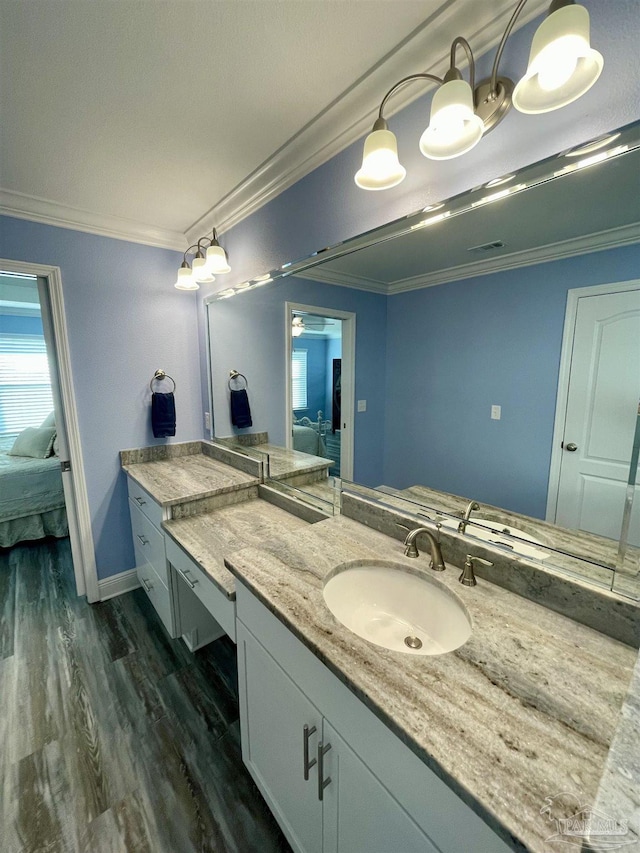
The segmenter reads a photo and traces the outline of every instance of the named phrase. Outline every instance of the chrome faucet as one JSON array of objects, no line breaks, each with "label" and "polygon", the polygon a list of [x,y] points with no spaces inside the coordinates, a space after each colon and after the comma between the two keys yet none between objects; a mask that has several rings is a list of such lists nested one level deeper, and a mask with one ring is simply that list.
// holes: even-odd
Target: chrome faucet
[{"label": "chrome faucet", "polygon": [[466,508],[461,521],[458,526],[458,531],[461,535],[465,533],[467,524],[470,518],[471,512],[480,509],[480,505],[475,501],[470,501]]},{"label": "chrome faucet", "polygon": [[475,586],[477,583],[474,570],[476,564],[479,564],[490,567],[494,565],[492,562],[476,556],[467,555],[462,572],[458,579],[460,583],[466,586]]},{"label": "chrome faucet", "polygon": [[[417,527],[409,531],[404,541],[405,548],[404,552],[405,556],[414,558],[419,556],[419,552],[416,543],[417,535],[424,534],[429,539],[431,555],[431,563],[430,567],[435,571],[445,571],[445,566],[440,545],[433,533],[427,527]],[[405,525],[397,525],[406,529]]]}]

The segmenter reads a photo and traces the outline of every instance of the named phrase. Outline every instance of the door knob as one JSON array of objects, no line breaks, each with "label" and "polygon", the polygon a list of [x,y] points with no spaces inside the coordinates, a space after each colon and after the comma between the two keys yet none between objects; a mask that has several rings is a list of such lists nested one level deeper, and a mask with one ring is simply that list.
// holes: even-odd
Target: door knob
[{"label": "door knob", "polygon": [[569,443],[565,445],[565,449],[570,452],[574,452],[578,449],[576,444],[574,443]]}]

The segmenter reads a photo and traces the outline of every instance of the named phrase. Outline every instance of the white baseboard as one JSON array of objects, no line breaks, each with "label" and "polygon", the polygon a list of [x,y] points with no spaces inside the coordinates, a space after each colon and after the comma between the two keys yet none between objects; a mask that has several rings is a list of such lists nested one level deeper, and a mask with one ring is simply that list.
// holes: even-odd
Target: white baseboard
[{"label": "white baseboard", "polygon": [[98,581],[99,595],[99,600],[104,601],[135,589],[140,586],[137,576],[136,569],[131,569]]}]

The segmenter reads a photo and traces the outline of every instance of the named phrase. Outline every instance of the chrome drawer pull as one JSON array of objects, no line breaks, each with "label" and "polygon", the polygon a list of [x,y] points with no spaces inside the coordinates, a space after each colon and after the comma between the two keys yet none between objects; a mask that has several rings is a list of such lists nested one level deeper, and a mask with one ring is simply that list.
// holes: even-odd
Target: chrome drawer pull
[{"label": "chrome drawer pull", "polygon": [[320,801],[323,801],[323,794],[324,790],[331,782],[331,777],[324,778],[324,756],[331,748],[331,744],[323,745],[321,741],[318,745],[318,755],[317,759],[318,765],[318,796]]},{"label": "chrome drawer pull", "polygon": [[194,580],[187,576],[190,574],[190,570],[183,570],[179,569],[180,573],[182,576],[192,589],[193,589],[198,582],[197,580]]},{"label": "chrome drawer pull", "polygon": [[139,506],[145,505],[146,503],[146,501],[140,497],[138,496],[137,496],[133,498]]},{"label": "chrome drawer pull", "polygon": [[142,577],[142,582],[144,586],[146,591],[149,592],[153,589],[153,585],[146,579]]},{"label": "chrome drawer pull", "polygon": [[309,758],[309,739],[316,731],[316,727],[314,726],[310,728],[306,723],[303,727],[303,738],[304,760],[304,764],[303,768],[304,772],[304,780],[308,782],[309,776],[309,770],[318,762],[315,758],[310,761]]},{"label": "chrome drawer pull", "polygon": [[136,534],[137,537],[143,546],[149,544],[149,540],[144,537],[144,536],[140,534]]}]

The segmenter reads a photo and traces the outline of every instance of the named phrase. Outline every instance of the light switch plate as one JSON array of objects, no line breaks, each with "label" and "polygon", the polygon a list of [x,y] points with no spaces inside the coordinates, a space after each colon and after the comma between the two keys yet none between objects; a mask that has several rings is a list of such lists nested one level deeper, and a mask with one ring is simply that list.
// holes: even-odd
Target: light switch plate
[{"label": "light switch plate", "polygon": [[205,429],[210,430],[211,426],[211,420],[210,413],[208,412],[204,412]]},{"label": "light switch plate", "polygon": [[357,411],[360,412],[365,412],[367,409],[367,401],[365,400],[358,400],[357,403]]},{"label": "light switch plate", "polygon": [[492,405],[491,408],[491,419],[500,420],[501,418],[501,406],[499,405]]}]

